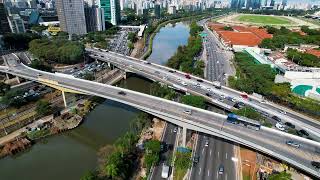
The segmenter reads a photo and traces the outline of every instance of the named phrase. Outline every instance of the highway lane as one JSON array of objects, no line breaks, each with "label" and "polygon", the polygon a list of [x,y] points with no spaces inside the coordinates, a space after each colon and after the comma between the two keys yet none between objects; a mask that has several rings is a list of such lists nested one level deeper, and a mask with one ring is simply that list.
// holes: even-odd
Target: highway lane
[{"label": "highway lane", "polygon": [[[213,180],[223,179],[228,180],[226,179],[235,180],[236,178],[236,171],[234,162],[230,159],[233,157],[233,146],[227,142],[223,141],[222,139],[201,133],[199,136],[195,156],[199,156],[199,163],[193,165],[192,170],[190,177],[190,180]],[[224,174],[219,176],[218,171],[220,165],[224,165]],[[208,141],[208,146],[206,147],[205,145]]]},{"label": "highway lane", "polygon": [[155,166],[153,170],[151,179],[154,180],[161,180],[164,178],[161,178],[162,167],[163,163],[168,165],[172,165],[168,162],[172,156],[173,158],[173,152],[177,134],[174,130],[177,126],[171,123],[168,123],[166,129],[166,130],[163,136],[163,140],[162,141],[166,143],[168,148],[166,149],[168,150],[161,154],[160,162]]},{"label": "highway lane", "polygon": [[[60,86],[80,91],[86,93],[103,97],[130,105],[149,112],[159,113],[169,115],[177,120],[178,120],[193,126],[187,127],[191,129],[194,127],[193,124],[202,128],[201,131],[211,133],[215,130],[214,134],[218,135],[223,132],[227,132],[228,133],[227,137],[231,138],[232,141],[236,141],[242,144],[255,148],[272,156],[276,156],[281,155],[283,160],[290,162],[292,160],[294,161],[293,165],[303,168],[308,169],[308,172],[320,177],[317,171],[311,166],[310,161],[320,161],[320,156],[314,151],[320,146],[314,142],[297,138],[294,140],[301,144],[301,147],[298,149],[285,145],[285,140],[289,139],[287,134],[276,134],[267,129],[262,128],[259,132],[242,126],[230,124],[225,122],[225,116],[211,112],[191,107],[163,99],[150,96],[140,93],[94,82],[79,79],[68,76],[63,76],[55,74],[42,72],[18,64],[16,67],[11,67],[11,71],[7,71],[7,68],[0,67],[1,71],[20,76],[29,79],[39,81],[38,74],[41,72],[41,79],[47,79],[54,80],[53,84],[58,83]],[[188,115],[182,111],[186,108],[192,109],[192,114]],[[117,94],[120,91],[124,91],[126,95]],[[218,116],[222,118],[217,118]]]},{"label": "highway lane", "polygon": [[[216,94],[216,95],[233,98],[237,101],[242,102],[247,105],[253,107],[258,110],[268,113],[270,116],[275,115],[282,119],[285,122],[290,122],[296,125],[297,128],[305,129],[306,130],[315,137],[320,138],[320,123],[315,122],[315,120],[311,121],[303,116],[299,117],[299,116],[288,113],[288,115],[282,114],[279,112],[279,108],[267,102],[262,104],[260,99],[249,95],[249,100],[245,99],[240,96],[243,93],[236,91],[224,86],[220,89],[213,88],[213,83],[205,80],[201,83],[202,88],[198,88],[194,87],[194,84],[198,83],[199,78],[192,76],[192,78],[188,80],[185,76],[185,73],[165,67],[160,65],[154,64],[147,64],[143,61],[130,57],[122,55],[117,54],[112,52],[102,52],[98,50],[94,49],[87,49],[86,50],[94,54],[91,57],[104,61],[120,64],[124,67],[121,68],[127,69],[133,72],[137,73],[142,72],[147,73],[146,77],[150,76],[154,76],[158,77],[162,79],[166,77],[162,82],[180,85],[184,82],[189,85],[185,87],[192,92],[195,92],[204,95],[203,90],[210,88],[212,92]],[[173,74],[168,71],[175,71]],[[225,99],[225,102],[230,101]]]}]

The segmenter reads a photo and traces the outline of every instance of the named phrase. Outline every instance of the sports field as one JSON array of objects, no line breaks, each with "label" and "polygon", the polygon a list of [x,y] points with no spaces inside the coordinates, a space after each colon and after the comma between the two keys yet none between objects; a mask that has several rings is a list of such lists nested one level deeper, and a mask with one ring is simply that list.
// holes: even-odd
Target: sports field
[{"label": "sports field", "polygon": [[237,18],[238,21],[243,22],[256,24],[273,25],[287,25],[293,23],[290,20],[282,17],[270,16],[251,15],[239,15]]}]

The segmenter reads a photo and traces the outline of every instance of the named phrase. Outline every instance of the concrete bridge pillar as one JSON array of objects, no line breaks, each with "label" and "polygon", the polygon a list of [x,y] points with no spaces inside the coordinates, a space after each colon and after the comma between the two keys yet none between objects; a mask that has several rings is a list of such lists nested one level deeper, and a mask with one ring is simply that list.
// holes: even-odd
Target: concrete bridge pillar
[{"label": "concrete bridge pillar", "polygon": [[127,77],[126,74],[127,74],[126,71],[123,72],[124,76],[123,74],[123,78],[125,81]]},{"label": "concrete bridge pillar", "polygon": [[187,128],[186,127],[182,127],[182,146],[185,147],[186,147],[186,140],[187,132]]},{"label": "concrete bridge pillar", "polygon": [[16,76],[16,80],[18,84],[20,84],[20,80],[18,76]]},{"label": "concrete bridge pillar", "polygon": [[6,80],[9,80],[10,79],[8,74],[6,72]]},{"label": "concrete bridge pillar", "polygon": [[107,62],[108,67],[112,68],[111,67],[111,63],[109,62]]},{"label": "concrete bridge pillar", "polygon": [[66,92],[62,91],[61,90],[64,103],[64,106],[67,107],[67,101],[66,100],[65,93]]}]

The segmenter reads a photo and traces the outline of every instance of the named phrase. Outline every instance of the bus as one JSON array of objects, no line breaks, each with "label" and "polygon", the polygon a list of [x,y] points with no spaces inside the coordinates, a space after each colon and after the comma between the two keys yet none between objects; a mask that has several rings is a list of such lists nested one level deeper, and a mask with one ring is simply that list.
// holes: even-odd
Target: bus
[{"label": "bus", "polygon": [[260,130],[261,126],[261,124],[257,121],[241,116],[235,115],[237,114],[229,113],[227,118],[227,122],[233,123],[234,124],[238,124],[246,126],[248,128],[256,130]]}]

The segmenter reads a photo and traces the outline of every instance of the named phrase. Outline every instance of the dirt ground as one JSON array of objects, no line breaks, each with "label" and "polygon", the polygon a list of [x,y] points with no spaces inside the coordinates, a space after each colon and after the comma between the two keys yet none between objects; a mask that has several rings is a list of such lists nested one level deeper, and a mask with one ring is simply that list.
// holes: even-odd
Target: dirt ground
[{"label": "dirt ground", "polygon": [[[253,180],[257,179],[256,173],[259,167],[258,166],[256,163],[257,159],[257,155],[256,152],[246,149],[242,148],[240,150],[241,160],[242,168],[243,180]],[[244,177],[248,177],[247,179]]]},{"label": "dirt ground", "polygon": [[134,51],[132,51],[130,56],[132,57],[139,58],[141,57],[143,52],[142,53],[144,46],[143,39],[139,39],[134,45],[135,48],[132,50]]},{"label": "dirt ground", "polygon": [[156,118],[154,118],[153,121],[154,123],[152,128],[153,130],[153,139],[161,140],[161,136],[162,136],[165,124],[165,122],[160,120]]}]

